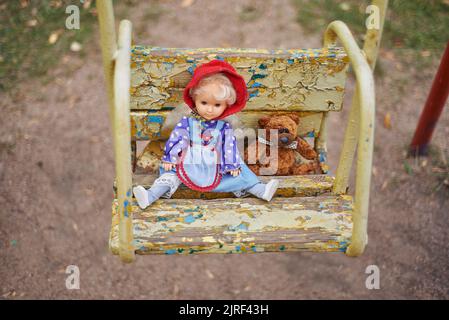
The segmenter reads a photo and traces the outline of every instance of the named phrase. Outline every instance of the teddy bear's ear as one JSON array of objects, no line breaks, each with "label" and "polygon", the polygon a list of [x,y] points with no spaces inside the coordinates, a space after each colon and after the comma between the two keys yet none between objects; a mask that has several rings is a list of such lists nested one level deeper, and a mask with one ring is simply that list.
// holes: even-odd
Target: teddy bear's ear
[{"label": "teddy bear's ear", "polygon": [[299,116],[295,114],[289,114],[289,117],[294,121],[295,121],[296,124],[299,124],[299,120],[300,120]]},{"label": "teddy bear's ear", "polygon": [[270,120],[270,117],[266,116],[262,116],[264,117],[259,118],[258,122],[259,126],[264,127],[267,125]]}]

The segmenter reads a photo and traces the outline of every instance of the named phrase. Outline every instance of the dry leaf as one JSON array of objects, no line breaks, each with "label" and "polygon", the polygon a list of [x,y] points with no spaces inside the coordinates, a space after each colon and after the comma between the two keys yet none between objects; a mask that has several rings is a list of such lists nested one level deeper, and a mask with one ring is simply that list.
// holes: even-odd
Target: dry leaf
[{"label": "dry leaf", "polygon": [[183,0],[181,4],[181,8],[182,6],[183,8],[191,6],[193,4],[194,0]]},{"label": "dry leaf", "polygon": [[380,54],[383,58],[391,61],[395,61],[395,55],[393,51],[387,50],[381,50]]},{"label": "dry leaf", "polygon": [[91,0],[86,0],[83,5],[83,8],[86,9],[90,8],[91,4]]},{"label": "dry leaf", "polygon": [[82,50],[82,46],[79,42],[73,41],[75,42],[72,42],[70,46],[70,50],[74,52],[78,52]]},{"label": "dry leaf", "polygon": [[349,11],[351,7],[349,3],[345,2],[344,2],[339,5],[339,6],[341,10],[345,11]]},{"label": "dry leaf", "polygon": [[49,37],[48,39],[48,43],[51,44],[55,44],[57,41],[60,35],[62,34],[63,30],[58,30],[53,32],[52,32]]},{"label": "dry leaf", "polygon": [[205,271],[207,275],[210,279],[214,279],[214,276],[210,270],[206,269]]},{"label": "dry leaf", "polygon": [[27,0],[20,0],[20,6],[22,9],[28,7],[29,3],[29,1]]},{"label": "dry leaf", "polygon": [[384,117],[384,127],[388,129],[391,129],[392,128],[391,123],[391,116],[389,112],[387,112]]},{"label": "dry leaf", "polygon": [[421,56],[423,57],[427,57],[431,56],[431,52],[427,50],[423,51],[421,51]]},{"label": "dry leaf", "polygon": [[54,8],[60,8],[62,5],[62,1],[60,0],[54,0],[50,2],[50,6]]},{"label": "dry leaf", "polygon": [[26,25],[29,27],[35,27],[37,25],[38,21],[36,19],[33,19],[28,21],[27,20]]}]

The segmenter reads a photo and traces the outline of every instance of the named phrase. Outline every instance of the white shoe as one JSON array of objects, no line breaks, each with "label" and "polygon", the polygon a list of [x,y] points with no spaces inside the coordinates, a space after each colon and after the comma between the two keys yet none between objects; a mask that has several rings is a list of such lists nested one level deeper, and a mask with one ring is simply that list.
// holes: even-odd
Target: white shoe
[{"label": "white shoe", "polygon": [[262,197],[263,200],[270,201],[275,193],[279,185],[279,181],[275,179],[272,179],[266,184],[264,193]]},{"label": "white shoe", "polygon": [[136,199],[140,208],[143,209],[144,209],[149,205],[148,194],[147,190],[143,187],[139,185],[133,188],[133,192]]}]

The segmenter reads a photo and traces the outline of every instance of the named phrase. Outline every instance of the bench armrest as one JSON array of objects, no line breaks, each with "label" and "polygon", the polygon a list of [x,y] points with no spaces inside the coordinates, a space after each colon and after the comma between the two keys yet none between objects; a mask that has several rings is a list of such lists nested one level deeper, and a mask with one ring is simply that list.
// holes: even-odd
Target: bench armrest
[{"label": "bench armrest", "polygon": [[370,186],[373,153],[375,102],[374,81],[372,71],[363,52],[358,46],[346,24],[340,21],[334,21],[328,26],[324,38],[324,47],[335,47],[337,39],[341,42],[347,53],[354,71],[356,80],[356,87],[350,112],[348,125],[346,129],[343,145],[337,170],[333,192],[337,194],[344,194],[347,190],[349,172],[352,166],[355,150],[358,143],[357,154],[356,185],[353,218],[353,230],[351,243],[346,252],[350,256],[358,256],[362,254],[367,243],[367,226]]}]

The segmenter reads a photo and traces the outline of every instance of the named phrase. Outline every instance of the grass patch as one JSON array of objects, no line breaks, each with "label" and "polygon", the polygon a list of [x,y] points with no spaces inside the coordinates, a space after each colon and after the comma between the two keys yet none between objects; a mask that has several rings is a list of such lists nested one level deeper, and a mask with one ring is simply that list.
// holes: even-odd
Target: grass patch
[{"label": "grass patch", "polygon": [[[81,1],[69,0],[22,0],[3,2],[0,6],[0,91],[9,90],[20,81],[29,77],[37,77],[45,75],[48,69],[59,62],[63,55],[70,52],[70,47],[73,42],[84,43],[92,33],[92,27],[97,20],[94,1],[85,0]],[[68,5],[77,5],[80,10],[80,30],[70,30],[66,28],[65,22],[68,15],[65,11]],[[51,44],[49,40],[52,36],[56,41]],[[83,55],[82,50],[79,54]]]},{"label": "grass patch", "polygon": [[[394,0],[389,2],[383,38],[383,47],[405,50],[406,53],[412,52],[415,57],[429,57],[435,54],[440,56],[449,38],[449,2],[445,0]],[[342,20],[348,25],[361,46],[366,29],[365,21],[368,16],[365,12],[366,7],[372,2],[365,0],[348,0],[344,1],[332,0],[292,0],[297,9],[297,18],[299,23],[309,31],[316,31],[322,33],[330,22],[334,20]]]}]

